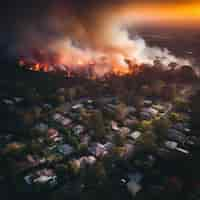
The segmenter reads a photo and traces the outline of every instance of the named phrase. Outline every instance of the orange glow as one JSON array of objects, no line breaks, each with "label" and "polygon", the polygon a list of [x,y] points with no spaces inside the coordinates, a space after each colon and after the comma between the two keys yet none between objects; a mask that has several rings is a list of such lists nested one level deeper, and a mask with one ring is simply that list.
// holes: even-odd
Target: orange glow
[{"label": "orange glow", "polygon": [[[47,45],[55,54],[49,56],[48,52],[40,50],[32,54],[35,56],[29,60],[20,60],[19,62],[20,66],[23,66],[35,71],[42,71],[46,72],[54,70],[59,70],[66,71],[66,74],[70,75],[74,71],[81,68],[86,70],[93,67],[94,71],[101,71],[105,75],[104,71],[120,75],[136,73],[141,70],[141,66],[136,65],[136,60],[134,63],[134,54],[136,49],[136,45],[129,41],[128,33],[122,31],[109,26],[107,28],[107,22],[110,26],[110,21],[115,20],[115,16],[119,18],[119,22],[124,19],[134,25],[152,24],[153,25],[159,24],[182,25],[195,25],[200,24],[200,2],[190,1],[190,3],[139,3],[128,3],[120,7],[113,7],[107,10],[101,15],[96,17],[95,23],[98,34],[89,34],[86,36],[90,35],[102,39],[102,41],[93,41],[94,37],[91,37],[91,46],[94,47],[95,53],[88,50],[83,51],[75,47],[70,43],[66,43],[64,39],[60,41]],[[129,62],[129,58],[133,63]],[[88,41],[88,36],[85,40]],[[107,67],[108,70],[103,70]],[[97,18],[101,18],[101,21]],[[103,22],[103,28],[102,25],[102,20]]]},{"label": "orange glow", "polygon": [[80,59],[77,60],[77,65],[80,66],[81,66],[85,65],[84,61]]},{"label": "orange glow", "polygon": [[127,68],[119,66],[114,66],[112,70],[113,73],[119,75],[130,74],[131,72],[129,68],[127,66]]},{"label": "orange glow", "polygon": [[[30,62],[27,60],[19,60],[19,65],[22,67],[24,67],[33,71],[40,71],[47,72],[52,71],[51,68],[53,68],[53,71],[66,71],[66,75],[69,77],[73,75],[75,71],[78,72],[83,72],[91,69],[95,73],[91,74],[91,76],[95,76],[97,75],[95,72],[95,68],[98,67],[98,64],[93,61],[92,63],[85,62],[84,57],[83,59],[79,58],[75,64],[70,65],[58,63],[51,64],[45,63],[34,63]],[[127,62],[127,66],[121,65],[114,60],[111,60],[109,64],[110,66],[110,70],[106,72],[109,73],[111,73],[120,76],[131,74],[136,74],[141,71],[141,66],[132,61]],[[59,69],[58,65],[62,65],[62,68]],[[103,62],[102,64],[105,62],[101,61]],[[102,73],[105,74],[107,73]]]},{"label": "orange glow", "polygon": [[40,69],[40,64],[39,63],[34,66],[35,71],[39,71]]},{"label": "orange glow", "polygon": [[200,2],[192,1],[189,3],[160,3],[154,4],[150,3],[127,5],[120,9],[115,10],[117,16],[118,14],[119,16],[119,12],[130,20],[134,23],[136,24],[155,23],[171,23],[176,25],[180,25],[180,23],[182,23],[186,25],[193,25],[200,24]]}]

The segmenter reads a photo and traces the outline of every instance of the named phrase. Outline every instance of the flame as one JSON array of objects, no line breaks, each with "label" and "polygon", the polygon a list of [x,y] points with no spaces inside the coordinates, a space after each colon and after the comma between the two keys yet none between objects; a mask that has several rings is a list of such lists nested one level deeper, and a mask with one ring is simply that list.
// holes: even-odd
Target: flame
[{"label": "flame", "polygon": [[38,62],[37,65],[36,63],[34,67],[35,71],[39,71],[40,69],[40,64]]},{"label": "flame", "polygon": [[66,76],[70,77],[74,72],[78,72],[80,73],[84,72],[91,73],[92,70],[91,78],[92,77],[101,76],[106,74],[109,73],[115,74],[121,76],[130,74],[135,73],[138,71],[138,67],[133,61],[128,63],[127,64],[126,58],[125,56],[117,57],[113,56],[110,54],[102,56],[95,58],[92,56],[79,55],[79,56],[80,57],[76,58],[71,55],[62,53],[58,56],[58,55],[54,57],[52,54],[52,56],[57,59],[50,58],[42,51],[43,53],[39,56],[43,55],[44,57],[48,57],[48,59],[47,60],[35,57],[33,58],[27,58],[27,57],[19,59],[19,66],[27,68],[33,71],[41,71],[46,72],[57,71],[61,71],[65,72]]},{"label": "flame", "polygon": [[80,58],[77,62],[77,65],[80,66],[84,65],[84,63]]}]

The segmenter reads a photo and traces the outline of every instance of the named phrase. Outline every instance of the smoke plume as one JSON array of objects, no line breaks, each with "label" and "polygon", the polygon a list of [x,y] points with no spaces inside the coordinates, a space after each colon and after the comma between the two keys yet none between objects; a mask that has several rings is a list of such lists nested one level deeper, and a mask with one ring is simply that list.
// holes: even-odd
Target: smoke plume
[{"label": "smoke plume", "polygon": [[[159,59],[164,66],[168,66],[168,63],[175,62],[179,65],[184,65],[189,64],[189,61],[175,57],[166,49],[161,49],[157,47],[149,47],[146,43],[140,36],[136,35],[133,36],[129,34],[129,27],[134,28],[134,19],[128,19],[123,10],[130,4],[130,1],[104,1],[100,3],[90,0],[83,1],[79,0],[72,1],[68,0],[61,0],[56,3],[52,3],[48,8],[48,12],[45,12],[45,16],[40,16],[40,20],[34,20],[34,16],[30,25],[26,24],[26,28],[18,26],[19,32],[18,39],[17,52],[27,58],[34,62],[44,62],[50,64],[54,64],[56,63],[75,67],[79,65],[84,65],[94,63],[96,72],[102,74],[114,69],[124,72],[128,72],[128,65],[126,61],[128,59],[137,64],[142,64],[144,63],[153,65],[154,60]],[[34,54],[35,50],[40,50],[40,58]]]}]

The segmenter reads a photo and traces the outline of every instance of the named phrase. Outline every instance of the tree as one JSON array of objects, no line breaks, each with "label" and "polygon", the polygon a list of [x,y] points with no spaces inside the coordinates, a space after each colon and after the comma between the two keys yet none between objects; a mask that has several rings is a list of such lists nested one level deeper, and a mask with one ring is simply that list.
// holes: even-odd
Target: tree
[{"label": "tree", "polygon": [[85,108],[81,108],[80,111],[80,115],[81,121],[85,124],[83,125],[89,126],[90,122],[91,114],[88,112],[87,111]]},{"label": "tree", "polygon": [[66,175],[69,171],[69,165],[65,164],[58,164],[56,167],[56,173],[59,177],[63,178],[65,175],[66,177]]},{"label": "tree", "polygon": [[121,134],[115,134],[114,139],[114,143],[118,146],[123,146],[126,140]]},{"label": "tree", "polygon": [[149,85],[143,85],[140,90],[141,90],[142,95],[147,96],[153,95],[152,94],[152,87],[151,89]]},{"label": "tree", "polygon": [[101,179],[106,177],[106,172],[103,162],[99,161],[97,163],[96,161],[95,168],[95,173],[98,179]]},{"label": "tree", "polygon": [[153,129],[152,123],[151,119],[150,121],[146,120],[141,121],[138,125],[137,128],[137,129],[143,132],[148,131]]},{"label": "tree", "polygon": [[20,156],[20,157],[24,155],[25,153],[26,155],[27,150],[27,146],[25,144],[13,142],[14,143],[11,143],[7,144],[4,150],[4,153],[7,155],[16,157]]},{"label": "tree", "polygon": [[163,141],[165,138],[167,130],[170,128],[171,124],[170,120],[169,120],[166,118],[161,118],[163,119],[154,120],[153,123],[153,127],[154,131],[156,134],[159,141]]},{"label": "tree", "polygon": [[113,154],[115,158],[119,159],[123,157],[124,156],[126,152],[126,148],[122,146],[117,146],[113,148],[112,151]]},{"label": "tree", "polygon": [[65,103],[65,96],[64,95],[60,95],[56,97],[56,100],[58,104],[62,104]]},{"label": "tree", "polygon": [[38,154],[42,152],[44,148],[44,145],[38,142],[33,140],[31,144],[30,143],[29,148],[30,152]]},{"label": "tree", "polygon": [[102,183],[106,179],[107,173],[106,175],[106,170],[104,166],[104,163],[101,161],[97,161],[95,164],[85,169],[83,173],[81,174],[82,176],[82,180],[86,186],[91,186],[92,188],[97,187],[98,187],[98,185]]},{"label": "tree", "polygon": [[177,89],[175,84],[167,84],[169,85],[165,85],[163,88],[161,96],[166,100],[168,101],[172,101],[176,98],[177,94]]},{"label": "tree", "polygon": [[169,117],[169,119],[173,122],[180,122],[184,120],[184,118],[183,114],[178,113],[176,112],[172,112]]},{"label": "tree", "polygon": [[80,171],[80,162],[77,160],[72,160],[70,161],[69,162],[69,166],[68,164],[69,173],[70,171],[72,175],[75,176],[79,175]]},{"label": "tree", "polygon": [[197,93],[192,96],[190,105],[192,113],[191,114],[192,119],[191,122],[192,120],[192,125],[195,129],[199,129],[200,127],[200,108],[199,104],[200,100],[200,91],[197,92]]},{"label": "tree", "polygon": [[153,94],[156,96],[161,96],[163,89],[165,86],[165,82],[161,80],[156,80],[158,81],[153,82],[152,86]]},{"label": "tree", "polygon": [[137,96],[137,95],[133,97],[133,101],[134,107],[135,105],[137,109],[139,109],[143,106],[144,102],[144,97],[142,96]]},{"label": "tree", "polygon": [[176,109],[177,110],[181,112],[184,112],[188,110],[189,106],[188,102],[184,99],[179,97],[180,98],[177,97],[174,101],[174,102]]},{"label": "tree", "polygon": [[35,119],[39,119],[41,116],[42,110],[43,109],[38,106],[34,106],[36,107],[33,107],[32,111],[35,118]]},{"label": "tree", "polygon": [[144,133],[137,139],[137,144],[141,145],[142,148],[150,150],[154,149],[157,145],[156,144],[156,139],[157,139],[155,134],[151,131],[148,131]]},{"label": "tree", "polygon": [[30,88],[26,95],[26,99],[29,104],[37,104],[41,102],[42,101],[42,97],[40,95],[36,90],[37,89],[33,88],[31,90]]},{"label": "tree", "polygon": [[115,111],[115,116],[116,120],[123,121],[127,115],[128,113],[128,109],[126,105],[122,103],[121,103],[117,105]]},{"label": "tree", "polygon": [[74,87],[70,88],[69,88],[68,92],[69,100],[72,101],[76,98],[77,93],[77,89]]},{"label": "tree", "polygon": [[25,111],[19,114],[23,124],[25,124],[23,125],[27,127],[32,125],[33,125],[33,124],[35,120],[35,116],[33,112],[29,111]]},{"label": "tree", "polygon": [[103,115],[101,111],[94,111],[91,116],[90,121],[90,125],[92,129],[93,129],[95,133],[95,137],[98,139],[103,139],[106,133],[106,131],[104,123]]},{"label": "tree", "polygon": [[71,145],[77,150],[79,149],[79,143],[80,145],[79,138],[75,136],[70,133],[69,133],[66,138],[67,142]]}]

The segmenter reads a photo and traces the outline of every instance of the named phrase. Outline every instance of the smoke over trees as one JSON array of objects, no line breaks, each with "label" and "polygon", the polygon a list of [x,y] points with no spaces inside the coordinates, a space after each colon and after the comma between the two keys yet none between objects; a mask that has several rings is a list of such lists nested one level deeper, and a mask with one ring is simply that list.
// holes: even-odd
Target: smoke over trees
[{"label": "smoke over trees", "polygon": [[148,47],[145,41],[139,36],[133,36],[128,33],[128,27],[134,28],[133,24],[134,20],[124,16],[125,11],[128,6],[134,6],[137,2],[126,1],[119,0],[115,1],[111,0],[98,2],[93,0],[88,0],[84,1],[78,0],[63,0],[55,1],[51,0],[40,3],[31,1],[30,3],[25,2],[18,4],[12,9],[13,15],[17,16],[14,23],[15,41],[11,46],[14,50],[17,57],[22,55],[35,63],[40,61],[37,55],[32,52],[36,49],[46,55],[41,59],[46,63],[51,64],[55,64],[54,60],[52,55],[57,56],[56,63],[71,66],[75,66],[81,64],[86,65],[92,63],[96,64],[95,72],[103,74],[111,70],[118,70],[124,73],[128,71],[129,66],[125,59],[128,59],[138,64],[146,63],[152,65],[155,59],[160,58],[163,65],[167,66],[170,62],[175,62],[179,65],[184,65],[189,64],[189,61],[175,57],[166,49],[162,50],[156,47]]}]

